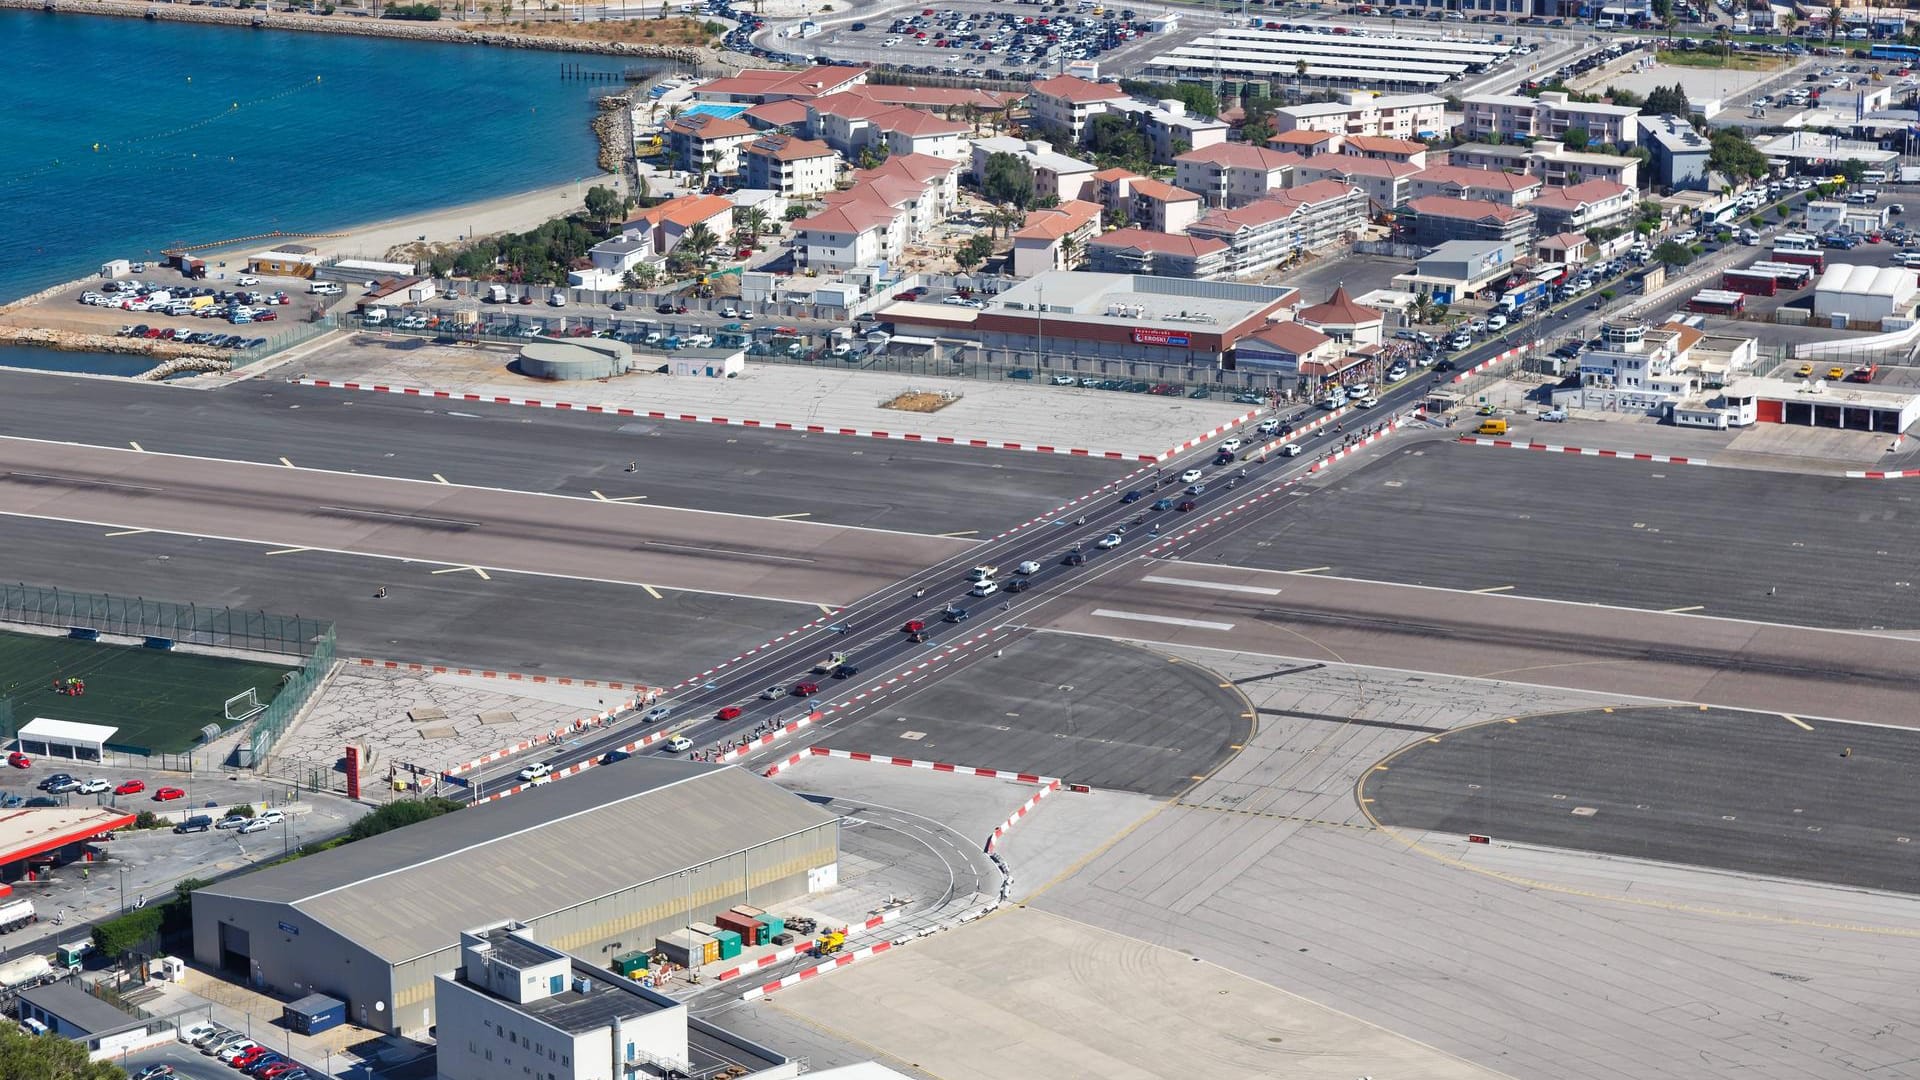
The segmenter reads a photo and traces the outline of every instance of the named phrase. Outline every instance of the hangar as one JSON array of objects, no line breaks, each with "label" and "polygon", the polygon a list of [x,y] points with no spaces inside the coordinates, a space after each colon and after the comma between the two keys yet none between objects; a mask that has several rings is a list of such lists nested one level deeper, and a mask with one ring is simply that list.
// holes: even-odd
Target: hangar
[{"label": "hangar", "polygon": [[648,947],[658,935],[684,927],[698,913],[745,902],[767,908],[837,881],[838,818],[738,767],[663,758],[635,758],[545,784],[498,802],[475,806],[199,889],[192,902],[195,959],[261,987],[293,996],[319,992],[346,1001],[351,1022],[384,1031],[410,1035],[431,1029],[435,975],[459,967],[460,929],[510,918],[525,923],[556,948],[593,958],[616,940],[628,948]]}]

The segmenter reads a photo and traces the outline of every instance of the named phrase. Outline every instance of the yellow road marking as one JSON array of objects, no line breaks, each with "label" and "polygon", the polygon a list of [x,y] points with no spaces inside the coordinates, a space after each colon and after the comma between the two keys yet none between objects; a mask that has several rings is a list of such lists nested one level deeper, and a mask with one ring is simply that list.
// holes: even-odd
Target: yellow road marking
[{"label": "yellow road marking", "polygon": [[442,484],[449,484],[450,482],[442,475],[436,472],[431,474],[436,481]]},{"label": "yellow road marking", "polygon": [[1793,715],[1787,714],[1782,714],[1784,718],[1796,726],[1806,731],[1812,731],[1813,727]]},{"label": "yellow road marking", "polygon": [[136,441],[130,441],[129,444],[132,449],[139,452],[144,452],[144,448]]},{"label": "yellow road marking", "polygon": [[1229,682],[1222,682],[1218,684],[1220,688],[1229,689],[1234,685]]},{"label": "yellow road marking", "polygon": [[950,538],[956,538],[977,535],[978,530],[964,530],[962,531],[939,534],[940,536]]},{"label": "yellow road marking", "polygon": [[102,535],[106,537],[116,537],[143,534],[153,531],[145,528],[133,528],[123,530],[108,532]]},{"label": "yellow road marking", "polygon": [[1298,574],[1308,574],[1321,572],[1333,569],[1329,566],[1320,566],[1316,567],[1296,569],[1288,572]]},{"label": "yellow road marking", "polygon": [[771,519],[776,520],[795,519],[800,518],[811,517],[810,512],[799,512],[779,515],[772,515]]},{"label": "yellow road marking", "polygon": [[265,552],[265,556],[277,556],[305,552],[313,549],[306,547],[292,547]]},{"label": "yellow road marking", "polygon": [[460,572],[473,572],[484,580],[491,580],[490,576],[484,569],[474,566],[458,566],[430,571],[435,575],[441,575]]},{"label": "yellow road marking", "polygon": [[591,490],[591,494],[601,501],[610,502],[623,502],[643,500],[648,497],[644,495],[636,495],[616,497],[609,497],[597,490]]},{"label": "yellow road marking", "polygon": [[833,614],[833,609],[824,604],[816,604],[812,606],[819,608],[822,615],[829,615]]},{"label": "yellow road marking", "polygon": [[1470,590],[1475,593],[1495,593],[1513,590],[1516,586],[1510,584],[1473,590]]},{"label": "yellow road marking", "polygon": [[1704,605],[1689,606],[1664,609],[1665,613],[1685,613],[1697,611],[1704,609]]},{"label": "yellow road marking", "polygon": [[291,461],[286,456],[282,456],[278,458],[282,465],[291,468],[295,467]]},{"label": "yellow road marking", "polygon": [[661,593],[650,585],[642,584],[641,587],[654,599],[658,600],[663,598]]}]

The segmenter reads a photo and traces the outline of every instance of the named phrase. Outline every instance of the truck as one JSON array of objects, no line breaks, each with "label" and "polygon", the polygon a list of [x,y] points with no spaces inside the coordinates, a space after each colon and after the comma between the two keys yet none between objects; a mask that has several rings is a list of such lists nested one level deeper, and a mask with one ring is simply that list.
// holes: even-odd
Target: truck
[{"label": "truck", "polygon": [[846,654],[842,652],[835,652],[815,665],[812,669],[815,674],[831,674],[846,662]]},{"label": "truck", "polygon": [[508,289],[502,284],[493,284],[488,286],[485,295],[486,302],[493,303],[505,303],[509,301]]},{"label": "truck", "polygon": [[1494,310],[1504,314],[1511,315],[1531,303],[1544,297],[1547,293],[1549,286],[1548,282],[1536,280],[1503,292],[1496,303]]},{"label": "truck", "polygon": [[22,928],[32,923],[37,919],[31,899],[16,899],[0,903],[0,932],[8,932]]},{"label": "truck", "polygon": [[18,958],[0,965],[0,993],[13,994],[53,980],[56,974],[54,967],[46,955],[32,955]]},{"label": "truck", "polygon": [[993,579],[997,576],[999,569],[996,565],[982,564],[972,568],[967,575],[968,580],[975,583]]}]

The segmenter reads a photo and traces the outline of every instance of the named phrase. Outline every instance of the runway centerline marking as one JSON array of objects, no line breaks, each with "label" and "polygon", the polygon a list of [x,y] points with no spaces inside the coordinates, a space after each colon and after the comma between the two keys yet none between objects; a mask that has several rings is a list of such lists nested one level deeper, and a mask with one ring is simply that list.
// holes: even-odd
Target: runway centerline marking
[{"label": "runway centerline marking", "polygon": [[490,575],[482,568],[475,566],[456,566],[429,572],[434,575],[440,575],[463,572],[470,572],[474,573],[484,580],[491,580]]},{"label": "runway centerline marking", "polygon": [[1235,624],[1231,623],[1189,619],[1158,615],[1111,610],[1102,608],[1094,610],[1091,614],[1096,617],[1225,631],[1233,629]]},{"label": "runway centerline marking", "polygon": [[265,556],[275,556],[306,552],[312,550],[310,547],[289,547],[265,552]]},{"label": "runway centerline marking", "polygon": [[1790,714],[1781,714],[1786,720],[1805,731],[1810,731],[1814,730],[1812,726],[1801,720],[1797,717]]},{"label": "runway centerline marking", "polygon": [[1281,589],[1273,588],[1169,577],[1157,575],[1150,575],[1142,578],[1144,582],[1267,596],[1280,596]]},{"label": "runway centerline marking", "polygon": [[131,528],[120,530],[107,532],[103,534],[106,537],[117,537],[144,534],[153,531],[146,528]]},{"label": "runway centerline marking", "polygon": [[1517,586],[1510,584],[1471,590],[1471,592],[1484,594],[1502,592],[1513,590]]}]

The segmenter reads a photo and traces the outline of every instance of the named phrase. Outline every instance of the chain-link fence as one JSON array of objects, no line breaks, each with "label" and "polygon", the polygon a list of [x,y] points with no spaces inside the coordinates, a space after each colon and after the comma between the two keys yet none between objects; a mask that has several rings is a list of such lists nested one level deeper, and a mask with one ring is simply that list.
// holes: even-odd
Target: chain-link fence
[{"label": "chain-link fence", "polygon": [[236,750],[234,765],[245,766],[261,759],[315,692],[336,657],[334,625],[322,620],[221,607],[184,604],[141,597],[125,597],[20,584],[0,586],[0,622],[60,629],[80,628],[107,635],[303,658],[301,663],[282,676],[282,688],[262,712],[252,719],[248,735]]}]

